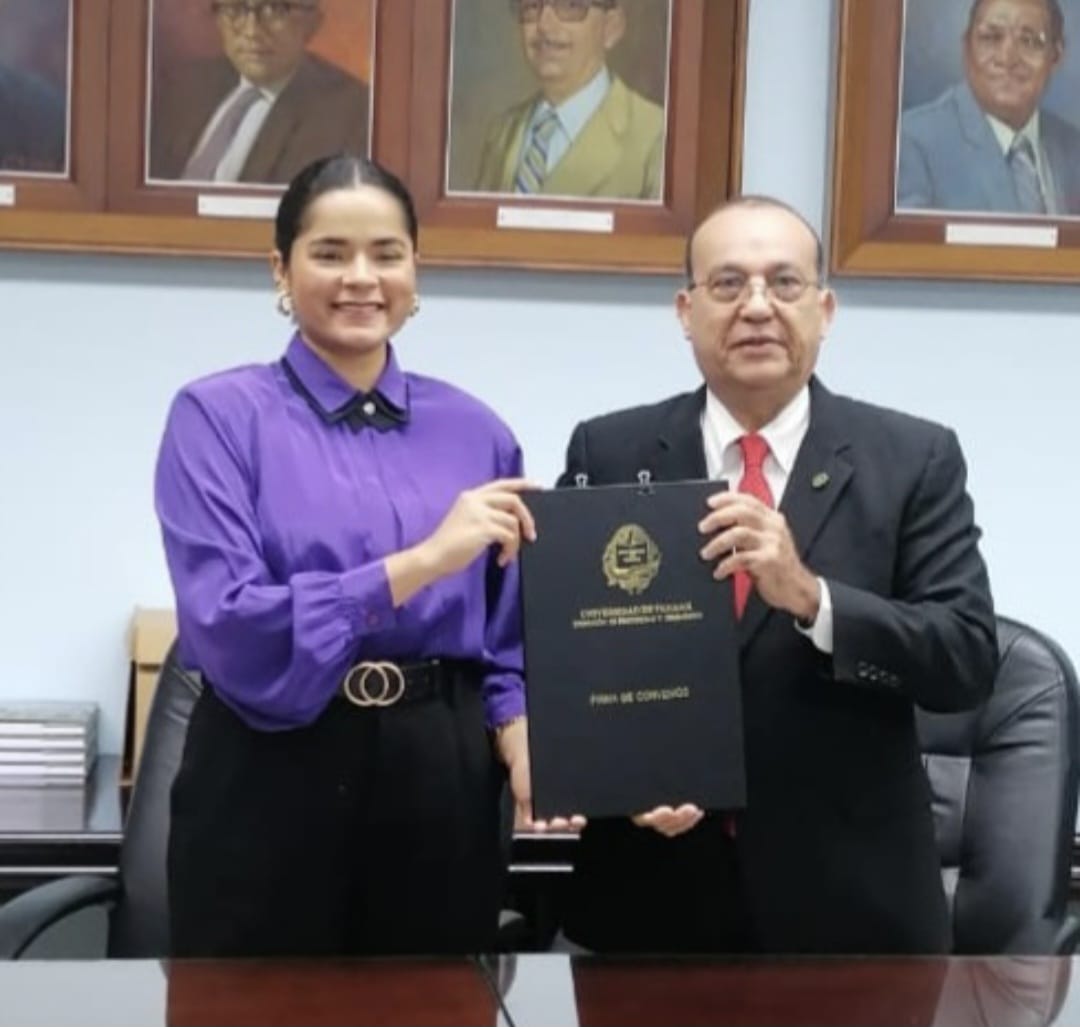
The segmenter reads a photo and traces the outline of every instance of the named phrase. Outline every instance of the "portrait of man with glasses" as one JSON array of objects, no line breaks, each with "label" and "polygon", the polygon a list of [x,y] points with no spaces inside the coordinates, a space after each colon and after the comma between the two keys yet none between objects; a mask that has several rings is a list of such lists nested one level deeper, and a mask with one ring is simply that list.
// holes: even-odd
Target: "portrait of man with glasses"
[{"label": "portrait of man with glasses", "polygon": [[[1017,214],[1031,218],[1080,216],[1080,129],[1072,120],[1078,82],[1073,75],[1070,87],[1059,91],[1073,100],[1053,111],[1046,95],[1065,69],[1067,27],[1080,28],[1080,10],[1076,0],[952,0],[955,6],[970,4],[959,48],[963,78],[924,102],[906,106],[901,115],[896,194],[897,209]],[[917,33],[942,35],[942,0],[908,0],[903,74],[905,99],[913,87],[926,80],[925,56],[929,48]]]},{"label": "portrait of man with glasses", "polygon": [[[147,179],[216,184],[242,183],[284,184],[314,158],[337,152],[368,153],[370,93],[367,83],[341,66],[311,51],[312,39],[328,19],[334,0],[158,0],[158,8],[171,7],[175,16],[212,23],[213,55],[168,62],[152,61]],[[347,0],[351,5],[371,7],[371,0]],[[367,41],[358,38],[357,45],[361,51]]]},{"label": "portrait of man with glasses", "polygon": [[64,175],[67,167],[67,120],[69,77],[70,0],[0,0],[0,173],[36,175]]},{"label": "portrait of man with glasses", "polygon": [[660,201],[663,186],[667,68],[670,0],[455,0],[449,190],[550,197]]}]

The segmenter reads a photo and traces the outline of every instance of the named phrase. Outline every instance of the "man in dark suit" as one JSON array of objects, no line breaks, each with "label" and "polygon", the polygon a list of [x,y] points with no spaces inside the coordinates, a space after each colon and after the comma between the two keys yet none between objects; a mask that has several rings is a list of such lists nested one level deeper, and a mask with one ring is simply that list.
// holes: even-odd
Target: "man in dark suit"
[{"label": "man in dark suit", "polygon": [[945,427],[830,393],[812,374],[836,301],[824,284],[820,240],[801,216],[778,200],[745,197],[719,208],[698,227],[687,247],[688,284],[677,294],[677,313],[706,384],[696,392],[584,422],[572,433],[562,485],[584,473],[592,486],[635,481],[644,469],[657,481],[724,477],[732,488],[712,497],[708,514],[685,530],[700,532],[702,558],[715,564],[716,578],[735,577],[735,596],[749,594],[738,623],[748,798],[745,810],[704,812],[671,795],[671,804],[627,820],[593,820],[582,833],[566,919],[568,938],[591,949],[632,951],[943,952],[950,944],[928,789],[915,733],[914,706],[955,711],[977,705],[991,689],[997,660],[992,604],[957,438]]},{"label": "man in dark suit", "polygon": [[148,172],[150,179],[225,182],[285,183],[313,159],[337,152],[367,153],[370,97],[367,85],[334,65],[307,52],[306,47],[324,17],[318,0],[216,0],[211,4],[221,37],[224,57],[184,64],[173,77],[154,82]]}]

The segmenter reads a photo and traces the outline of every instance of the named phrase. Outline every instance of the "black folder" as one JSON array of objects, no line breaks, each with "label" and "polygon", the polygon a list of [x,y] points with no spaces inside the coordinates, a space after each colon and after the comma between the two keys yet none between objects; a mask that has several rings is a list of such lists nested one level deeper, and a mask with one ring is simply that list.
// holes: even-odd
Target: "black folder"
[{"label": "black folder", "polygon": [[534,816],[580,814],[593,817],[634,815],[664,804],[693,803],[707,810],[729,810],[745,806],[745,778],[738,659],[731,581],[718,582],[711,576],[716,562],[704,562],[698,553],[705,540],[696,527],[707,511],[706,498],[725,486],[715,481],[573,488],[529,493],[524,498],[537,523],[538,541],[524,546],[521,557],[526,682]]}]

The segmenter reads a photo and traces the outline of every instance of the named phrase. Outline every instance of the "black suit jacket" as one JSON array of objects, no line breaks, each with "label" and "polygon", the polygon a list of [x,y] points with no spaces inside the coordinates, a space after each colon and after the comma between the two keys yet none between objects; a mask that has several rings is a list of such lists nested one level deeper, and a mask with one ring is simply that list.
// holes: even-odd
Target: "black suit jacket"
[{"label": "black suit jacket", "polygon": [[[369,90],[365,84],[334,65],[310,54],[306,56],[268,114],[239,175],[240,182],[286,183],[307,164],[320,157],[342,152],[366,155],[368,146]],[[150,177],[168,180],[179,178],[213,113],[238,83],[237,71],[226,57],[184,64],[173,80],[156,82],[150,132]]]},{"label": "black suit jacket", "polygon": [[[716,817],[672,841],[623,821],[594,822],[584,832],[567,923],[571,937],[593,948],[724,948],[707,921],[738,915],[750,928],[735,944],[772,952],[942,951],[949,946],[948,929],[928,792],[914,726],[914,704],[933,710],[958,710],[978,704],[991,689],[997,660],[991,597],[965,482],[966,469],[955,434],[941,426],[832,394],[812,380],[810,424],[780,504],[805,565],[828,582],[833,604],[834,652],[828,657],[795,629],[792,618],[752,594],[739,627],[748,795],[733,842]],[[572,433],[562,485],[585,472],[591,485],[633,481],[643,468],[659,481],[706,477],[700,422],[705,388],[652,406],[624,411],[581,424]],[[681,909],[674,927],[666,912]]]}]

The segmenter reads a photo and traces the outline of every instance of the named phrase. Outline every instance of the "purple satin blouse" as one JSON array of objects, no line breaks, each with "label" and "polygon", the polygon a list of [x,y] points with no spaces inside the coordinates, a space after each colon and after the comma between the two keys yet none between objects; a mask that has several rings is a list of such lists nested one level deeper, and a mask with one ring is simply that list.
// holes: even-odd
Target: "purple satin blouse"
[{"label": "purple satin blouse", "polygon": [[437,657],[480,661],[485,668],[484,693],[488,722],[494,726],[524,712],[523,667],[517,565],[498,569],[493,548],[463,571],[437,581],[394,609],[383,559],[430,536],[460,492],[496,478],[522,474],[521,451],[508,427],[480,401],[441,381],[402,372],[392,351],[376,387],[380,408],[402,412],[401,420],[378,426],[332,416],[357,397],[354,391],[297,336],[289,343],[284,363],[240,367],[204,378],[181,389],[170,410],[156,468],[156,504],[176,598],[182,664],[202,672],[229,706],[254,728],[277,730],[310,723],[326,707],[349,667],[360,659],[415,660]]}]

